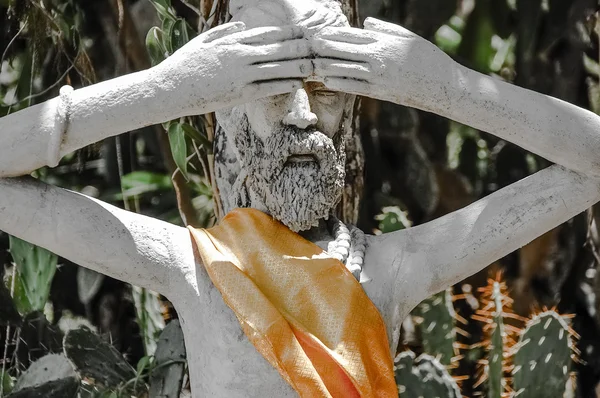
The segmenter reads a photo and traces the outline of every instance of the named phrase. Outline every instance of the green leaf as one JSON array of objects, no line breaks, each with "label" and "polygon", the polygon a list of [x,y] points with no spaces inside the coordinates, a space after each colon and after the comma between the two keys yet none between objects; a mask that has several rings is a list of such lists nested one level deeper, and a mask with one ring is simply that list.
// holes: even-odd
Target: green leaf
[{"label": "green leaf", "polygon": [[204,146],[205,148],[210,149],[212,148],[212,144],[206,135],[206,134],[201,132],[192,125],[186,123],[182,123],[181,125],[184,131],[189,138]]},{"label": "green leaf", "polygon": [[480,72],[487,73],[490,71],[490,65],[495,54],[495,50],[491,45],[493,37],[496,33],[494,29],[491,12],[491,1],[484,1],[482,2],[475,2],[475,7],[469,16],[462,34],[462,39],[457,54],[460,58],[469,60],[472,68]]},{"label": "green leaf", "polygon": [[163,46],[164,35],[163,31],[157,27],[152,27],[148,32],[146,39],[146,44],[147,50],[153,66],[157,65],[163,61],[168,55],[167,49]]},{"label": "green leaf", "polygon": [[145,370],[149,367],[152,357],[150,356],[143,356],[138,362],[136,370],[137,370],[138,377],[142,375]]},{"label": "green leaf", "polygon": [[451,54],[455,54],[460,44],[463,36],[449,25],[442,25],[438,30],[435,35],[435,44],[439,47],[445,52]]},{"label": "green leaf", "polygon": [[167,51],[166,57],[172,55],[174,51],[172,38],[175,25],[177,20],[175,19],[167,19],[163,21],[162,27],[163,35],[163,39],[162,43],[164,47]]},{"label": "green leaf", "polygon": [[188,34],[187,23],[182,19],[178,19],[175,23],[170,31],[171,49],[173,53],[189,42],[189,38]]},{"label": "green leaf", "polygon": [[31,309],[35,311],[39,311],[43,310],[49,295],[52,280],[56,271],[57,263],[57,256],[47,250],[36,246],[12,236],[10,238],[10,251],[17,268],[17,272],[21,280],[24,291],[31,305]]},{"label": "green leaf", "polygon": [[9,376],[8,371],[4,371],[0,370],[0,381],[2,385],[2,389],[4,394],[9,394],[12,390],[14,387],[14,381],[10,375]]},{"label": "green leaf", "polygon": [[169,176],[162,174],[142,171],[138,171],[123,176],[121,180],[122,187],[124,191],[124,195],[127,197],[133,196],[159,191],[170,190],[172,187],[172,182]]},{"label": "green leaf", "polygon": [[171,149],[175,163],[181,171],[186,180],[189,180],[187,172],[187,146],[185,134],[181,123],[174,122],[169,125],[168,133]]},{"label": "green leaf", "polygon": [[119,396],[116,391],[107,390],[103,392],[102,392],[100,396],[100,398],[119,398]]},{"label": "green leaf", "polygon": [[175,20],[175,13],[171,5],[171,0],[149,0],[153,5],[157,11],[159,18],[163,21],[170,19]]}]

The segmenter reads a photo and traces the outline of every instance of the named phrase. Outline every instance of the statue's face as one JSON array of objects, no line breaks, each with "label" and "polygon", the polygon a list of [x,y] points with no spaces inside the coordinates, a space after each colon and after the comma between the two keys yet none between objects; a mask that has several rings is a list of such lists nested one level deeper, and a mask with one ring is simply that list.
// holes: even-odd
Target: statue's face
[{"label": "statue's face", "polygon": [[[217,119],[226,136],[216,135],[217,180],[221,193],[230,196],[222,199],[226,211],[239,206],[250,206],[265,211],[295,231],[305,230],[317,225],[319,220],[327,218],[341,198],[345,176],[345,128],[351,121],[355,96],[325,90],[323,86],[314,82],[305,82],[304,88],[288,94],[270,97],[217,113]],[[348,22],[342,13],[338,2],[334,0],[232,0],[229,5],[235,20],[243,21],[248,29],[260,26],[281,26],[293,24],[304,27],[310,33],[327,26],[348,26]]]},{"label": "statue's face", "polygon": [[305,230],[317,225],[319,220],[327,217],[340,199],[344,185],[345,167],[344,126],[350,121],[354,97],[343,93],[327,91],[317,83],[308,82],[303,89],[288,94],[265,98],[218,114],[218,120],[228,136],[229,144],[234,143],[238,160],[250,199],[250,206],[265,211],[295,231]]}]

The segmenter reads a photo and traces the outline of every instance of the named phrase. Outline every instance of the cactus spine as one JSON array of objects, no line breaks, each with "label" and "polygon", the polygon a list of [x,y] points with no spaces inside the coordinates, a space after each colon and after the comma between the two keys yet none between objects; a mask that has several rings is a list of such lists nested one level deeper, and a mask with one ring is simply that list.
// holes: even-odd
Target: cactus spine
[{"label": "cactus spine", "polygon": [[486,396],[492,398],[502,398],[511,396],[512,390],[508,376],[511,368],[510,358],[511,350],[515,343],[515,336],[520,330],[506,321],[521,322],[525,321],[512,312],[512,299],[508,296],[506,283],[502,281],[502,274],[496,274],[495,278],[489,278],[487,286],[479,289],[481,306],[471,318],[483,323],[484,340],[474,346],[482,346],[485,350],[487,356],[479,361],[479,378],[474,387],[485,384]]}]

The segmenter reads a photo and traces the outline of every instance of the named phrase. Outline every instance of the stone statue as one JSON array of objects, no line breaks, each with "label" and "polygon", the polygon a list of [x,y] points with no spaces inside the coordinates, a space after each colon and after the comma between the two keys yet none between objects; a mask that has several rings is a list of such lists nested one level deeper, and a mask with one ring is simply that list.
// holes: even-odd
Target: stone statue
[{"label": "stone statue", "polygon": [[[457,64],[431,43],[398,26],[367,18],[364,30],[349,27],[335,0],[231,0],[232,22],[202,34],[157,67],[77,90],[64,87],[59,97],[0,119],[0,194],[0,229],[50,250],[82,266],[158,292],[171,299],[180,315],[185,335],[193,394],[199,396],[290,396],[295,394],[245,337],[238,322],[209,279],[203,266],[195,260],[188,230],[161,221],[121,210],[87,196],[18,177],[46,165],[55,166],[63,155],[104,138],[179,117],[217,111],[216,171],[225,210],[247,205],[265,211],[344,261],[357,277],[386,322],[390,349],[397,347],[401,322],[413,307],[427,297],[462,280],[600,201],[600,117],[573,105],[484,76]],[[383,236],[369,236],[330,217],[344,184],[344,130],[350,123],[355,94],[430,111],[493,134],[558,163],[458,211],[427,224]]]}]

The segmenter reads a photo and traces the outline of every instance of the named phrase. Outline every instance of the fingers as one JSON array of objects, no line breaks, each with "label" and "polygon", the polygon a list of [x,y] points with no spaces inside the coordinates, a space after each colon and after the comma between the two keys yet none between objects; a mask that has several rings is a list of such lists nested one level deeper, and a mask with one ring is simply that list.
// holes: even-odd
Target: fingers
[{"label": "fingers", "polygon": [[410,31],[398,25],[386,22],[374,18],[368,17],[364,22],[364,29],[368,31],[375,31],[401,37],[411,38],[418,37],[417,35]]},{"label": "fingers", "polygon": [[333,41],[354,44],[371,44],[378,41],[377,33],[361,29],[346,27],[340,28],[323,28],[316,37]]},{"label": "fingers", "polygon": [[214,41],[241,31],[245,31],[245,24],[242,22],[230,22],[232,23],[227,23],[214,28],[202,34],[201,36],[204,43],[210,43]]},{"label": "fingers", "polygon": [[247,55],[246,60],[250,63],[255,65],[261,63],[273,62],[294,59],[310,58],[312,51],[309,41],[308,40],[302,39],[296,39],[283,43],[279,43],[257,46],[252,46],[247,48]]},{"label": "fingers", "polygon": [[317,57],[338,59],[348,61],[365,62],[369,61],[369,56],[365,53],[364,49],[359,47],[355,44],[351,43],[319,38],[315,37],[312,41],[312,49]]},{"label": "fingers", "polygon": [[247,30],[228,37],[222,40],[222,44],[237,44],[235,43],[250,45],[265,45],[289,41],[303,38],[304,34],[302,28],[297,26],[285,26],[283,27],[261,27]]},{"label": "fingers", "polygon": [[347,26],[348,22],[345,16],[339,14],[317,9],[312,11],[312,14],[308,18],[301,22],[301,26],[310,31],[316,31],[321,29],[318,29],[322,27],[333,26]]},{"label": "fingers", "polygon": [[260,64],[252,66],[249,72],[251,81],[255,82],[269,80],[288,80],[293,78],[300,79],[306,78],[313,74],[313,65],[311,60],[307,59],[301,59],[299,60],[293,60],[271,63]]},{"label": "fingers", "polygon": [[314,75],[318,77],[325,77],[323,78],[335,77],[355,79],[366,81],[371,80],[373,73],[370,64],[362,62],[349,62],[336,59],[317,59],[313,61],[314,69]]},{"label": "fingers", "polygon": [[373,93],[373,86],[366,81],[358,79],[341,77],[327,77],[322,81],[326,88],[333,91],[345,92],[345,93],[358,95],[367,96],[371,97]]}]

